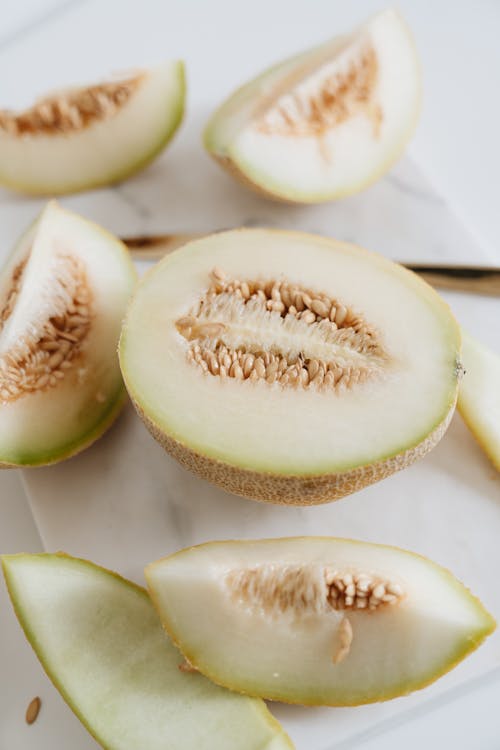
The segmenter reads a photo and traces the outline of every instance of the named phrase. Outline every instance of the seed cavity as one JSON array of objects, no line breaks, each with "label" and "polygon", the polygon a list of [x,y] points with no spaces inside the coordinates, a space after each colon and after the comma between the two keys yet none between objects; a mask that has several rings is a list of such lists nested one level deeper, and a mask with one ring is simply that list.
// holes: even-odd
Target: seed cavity
[{"label": "seed cavity", "polygon": [[340,301],[328,295],[282,280],[241,280],[227,278],[220,268],[212,270],[209,288],[189,312],[176,321],[177,330],[188,341],[187,358],[204,373],[215,377],[276,383],[283,387],[325,390],[347,388],[382,376],[388,359],[377,332],[362,316]]},{"label": "seed cavity", "polygon": [[41,99],[32,107],[22,112],[16,112],[8,110],[0,110],[0,130],[11,136],[30,136],[43,135],[47,136],[84,130],[97,121],[107,120],[115,115],[127,102],[138,87],[143,77],[143,74],[115,82],[108,82],[83,88],[70,89]]},{"label": "seed cavity", "polygon": [[[340,570],[329,566],[313,565],[281,565],[267,564],[250,568],[230,570],[225,577],[225,585],[233,601],[248,607],[256,608],[270,617],[276,618],[286,613],[299,617],[308,614],[322,614],[334,611],[364,611],[371,613],[400,603],[406,595],[401,584],[384,576],[372,572],[362,571]],[[349,628],[345,625],[346,634]]]},{"label": "seed cavity", "polygon": [[329,73],[319,82],[306,80],[300,84],[291,92],[280,97],[275,106],[268,110],[256,124],[257,130],[265,134],[285,136],[319,136],[357,115],[365,115],[371,121],[374,136],[379,137],[383,117],[381,108],[376,99],[379,74],[379,67],[377,55],[372,45],[356,49],[354,55],[349,56],[344,62],[336,61],[334,72]]},{"label": "seed cavity", "polygon": [[[62,254],[54,257],[53,273],[44,306],[37,320],[31,321],[15,344],[0,353],[0,401],[9,404],[28,394],[49,389],[57,385],[74,365],[90,329],[92,314],[92,300],[83,262],[74,256]],[[27,259],[14,268],[8,291],[0,313],[0,342],[8,320],[14,311],[21,288]]]}]

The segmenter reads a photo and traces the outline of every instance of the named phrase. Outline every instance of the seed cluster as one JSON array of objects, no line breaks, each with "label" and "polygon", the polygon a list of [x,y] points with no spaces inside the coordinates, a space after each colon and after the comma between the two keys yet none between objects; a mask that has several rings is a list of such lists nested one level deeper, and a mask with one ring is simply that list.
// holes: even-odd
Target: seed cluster
[{"label": "seed cluster", "polygon": [[286,136],[298,136],[319,135],[358,114],[366,114],[371,119],[375,136],[378,136],[382,120],[382,110],[374,99],[378,77],[378,61],[376,53],[372,47],[368,47],[359,53],[358,57],[349,64],[346,70],[336,72],[322,81],[320,89],[311,93],[306,83],[297,86],[295,90],[279,99],[276,107],[269,110],[259,122],[257,126],[261,132]]},{"label": "seed cluster", "polygon": [[279,615],[288,611],[298,615],[308,613],[322,613],[330,611],[365,610],[372,612],[381,608],[399,603],[404,597],[403,587],[398,583],[382,576],[366,572],[339,571],[316,565],[274,565],[270,564],[229,571],[225,580],[232,597],[236,601],[252,606],[257,606],[270,615]]},{"label": "seed cluster", "polygon": [[28,135],[51,135],[82,130],[96,121],[110,118],[126,103],[137,87],[142,77],[137,76],[126,80],[105,83],[84,88],[70,90],[41,99],[31,108],[18,113],[7,110],[0,111],[0,129],[13,136]]},{"label": "seed cluster", "polygon": [[[34,322],[16,345],[0,356],[0,398],[3,403],[12,402],[29,393],[37,392],[57,385],[73,365],[91,326],[91,298],[83,263],[80,259],[69,255],[62,255],[57,258],[57,277],[53,280],[54,290],[53,307],[45,319]],[[25,264],[20,264],[13,272],[12,283],[0,316],[0,334],[14,308],[20,289]]]},{"label": "seed cluster", "polygon": [[384,605],[393,605],[399,602],[403,595],[403,589],[397,582],[365,573],[341,572],[325,569],[325,581],[328,588],[327,599],[332,609],[341,610],[354,610],[367,609],[372,611]]},{"label": "seed cluster", "polygon": [[[243,281],[228,279],[219,268],[212,271],[212,283],[191,313],[176,321],[177,330],[191,343],[187,353],[188,360],[198,365],[204,373],[223,378],[278,383],[283,386],[323,389],[351,387],[379,374],[385,356],[375,330],[350,308],[326,294],[316,292],[282,280],[265,280]],[[292,349],[290,341],[299,341],[300,345]]]}]

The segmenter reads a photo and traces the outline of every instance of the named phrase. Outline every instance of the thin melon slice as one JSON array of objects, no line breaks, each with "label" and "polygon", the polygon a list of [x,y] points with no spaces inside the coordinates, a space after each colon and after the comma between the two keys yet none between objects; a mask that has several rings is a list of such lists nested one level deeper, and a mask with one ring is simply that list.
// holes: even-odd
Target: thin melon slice
[{"label": "thin melon slice", "polygon": [[255,189],[277,199],[305,203],[329,200],[357,192],[379,178],[401,154],[415,127],[420,106],[420,72],[412,37],[401,17],[393,10],[385,10],[353,32],[301,54],[271,68],[230,96],[215,113],[207,125],[204,138],[206,149],[231,173]]},{"label": "thin melon slice", "polygon": [[489,349],[463,330],[463,359],[465,371],[465,376],[460,387],[458,399],[458,408],[465,422],[497,470],[500,471],[500,356],[495,352]]},{"label": "thin melon slice", "polygon": [[317,503],[341,497],[408,465],[433,447],[442,436],[454,410],[459,372],[460,330],[448,307],[428,285],[400,266],[356,246],[301,233],[241,229],[194,241],[162,260],[142,281],[130,306],[120,341],[120,361],[126,385],[139,413],[155,437],[179,461],[199,475],[236,494],[279,503]]},{"label": "thin melon slice", "polygon": [[496,627],[493,619],[473,595],[446,570],[423,557],[392,547],[324,537],[302,537],[253,541],[213,542],[186,549],[146,567],[148,587],[166,630],[193,666],[217,683],[248,694],[293,703],[309,705],[355,705],[390,699],[421,688],[444,674],[478,646]]},{"label": "thin melon slice", "polygon": [[63,459],[83,449],[101,435],[117,416],[126,399],[116,351],[122,320],[136,280],[135,270],[124,245],[102,229],[51,202],[21,239],[0,275],[0,466],[22,466],[48,464]]},{"label": "thin melon slice", "polygon": [[7,110],[0,111],[0,184],[25,193],[46,195],[67,193],[93,188],[122,180],[141,169],[153,160],[169,141],[181,122],[184,108],[185,84],[183,62],[177,61],[163,64],[150,70],[139,71],[127,77],[117,78],[91,85],[49,94],[25,111],[16,112]]},{"label": "thin melon slice", "polygon": [[15,611],[29,641],[48,675],[70,707],[102,747],[111,750],[274,750],[291,750],[292,744],[262,701],[237,695],[214,685],[202,676],[181,671],[182,657],[166,637],[147,594],[143,589],[113,573],[86,561],[60,554],[27,555],[22,554],[2,557],[4,574]]}]

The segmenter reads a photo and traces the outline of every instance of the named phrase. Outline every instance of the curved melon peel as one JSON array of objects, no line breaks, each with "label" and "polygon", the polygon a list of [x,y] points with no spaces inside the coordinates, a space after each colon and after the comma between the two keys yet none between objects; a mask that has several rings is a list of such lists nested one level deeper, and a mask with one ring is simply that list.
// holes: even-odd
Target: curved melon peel
[{"label": "curved melon peel", "polygon": [[185,95],[184,64],[180,61],[165,63],[150,70],[139,71],[126,78],[118,78],[93,85],[50,94],[29,109],[22,112],[0,111],[0,184],[25,193],[41,195],[62,194],[94,188],[123,180],[146,166],[163,150],[179,126],[183,116]]},{"label": "curved melon peel", "polygon": [[254,541],[213,542],[186,549],[148,566],[145,571],[150,593],[167,632],[193,666],[217,683],[237,691],[274,700],[307,705],[356,705],[391,699],[418,690],[444,674],[478,646],[496,627],[493,619],[473,595],[446,570],[423,557],[400,549],[350,540],[321,537],[300,537]]},{"label": "curved melon peel", "polygon": [[461,384],[457,403],[460,414],[484,451],[497,470],[500,471],[500,356],[495,352],[489,349],[464,331],[462,331],[463,343],[463,360],[465,371],[465,376]]},{"label": "curved melon peel", "polygon": [[125,321],[119,347],[120,362],[127,389],[139,413],[156,439],[187,468],[229,491],[247,497],[279,503],[310,504],[340,498],[405,467],[432,448],[444,433],[455,408],[461,331],[447,306],[428,285],[396,264],[352,245],[301,233],[258,230],[225,232],[191,243],[165,258],[140,282]]},{"label": "curved melon peel", "polygon": [[94,441],[110,426],[125,402],[126,394],[120,372],[116,350],[122,319],[136,280],[136,274],[125,245],[97,226],[51,202],[19,242],[0,275],[0,466],[35,466],[56,462],[77,453]]},{"label": "curved melon peel", "polygon": [[393,10],[385,10],[349,35],[338,37],[329,42],[276,65],[239,89],[222,104],[209,121],[204,134],[204,146],[218,162],[242,182],[272,198],[289,202],[308,203],[330,200],[360,191],[380,177],[400,156],[415,127],[420,107],[420,72],[412,37],[401,17]]},{"label": "curved melon peel", "polygon": [[200,675],[183,673],[179,668],[183,658],[166,637],[146,592],[131,582],[90,562],[60,554],[22,555],[2,556],[3,570],[14,609],[28,639],[46,672],[72,710],[102,747],[114,750],[200,750],[286,750],[292,750],[292,743],[261,701],[237,695],[214,685]]}]

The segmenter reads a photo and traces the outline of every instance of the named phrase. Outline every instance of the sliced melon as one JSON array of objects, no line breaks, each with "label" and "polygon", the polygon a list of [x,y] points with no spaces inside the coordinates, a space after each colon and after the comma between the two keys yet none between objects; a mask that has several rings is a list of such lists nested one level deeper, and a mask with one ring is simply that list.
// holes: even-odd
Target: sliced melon
[{"label": "sliced melon", "polygon": [[184,66],[181,61],[167,63],[150,70],[139,71],[129,77],[117,78],[96,84],[49,94],[29,109],[19,112],[0,110],[0,184],[30,194],[61,194],[93,188],[122,180],[141,169],[154,159],[170,140],[182,120],[185,94]]},{"label": "sliced melon", "polygon": [[461,384],[458,399],[458,408],[465,422],[497,470],[500,471],[500,356],[495,352],[489,349],[464,331],[462,331],[463,341],[463,360],[465,371],[465,376]]},{"label": "sliced melon", "polygon": [[120,343],[120,360],[125,383],[141,417],[157,439],[179,461],[203,477],[236,494],[273,502],[307,504],[336,499],[401,469],[432,448],[442,436],[454,411],[459,370],[460,330],[448,307],[428,285],[400,266],[355,246],[301,233],[240,229],[190,243],[161,261],[141,282],[127,314]]},{"label": "sliced melon", "polygon": [[274,198],[294,202],[320,202],[358,192],[381,176],[401,154],[415,127],[420,106],[420,72],[412,37],[401,17],[393,10],[385,10],[349,35],[335,38],[330,42],[278,64],[238,90],[215,112],[207,126],[204,138],[206,149],[231,173],[250,186]]},{"label": "sliced melon", "polygon": [[21,555],[2,557],[5,577],[15,611],[29,641],[48,675],[70,707],[102,747],[111,750],[276,750],[291,750],[292,744],[262,701],[237,695],[214,685],[202,676],[181,671],[182,657],[166,637],[146,592],[135,584],[89,562],[61,554]]},{"label": "sliced melon", "polygon": [[392,547],[324,537],[302,537],[253,541],[213,542],[183,550],[145,568],[149,589],[166,630],[193,666],[217,683],[248,694],[293,703],[309,705],[355,705],[390,699],[421,688],[444,674],[478,646],[495,628],[495,622],[478,600],[446,570],[423,557]]},{"label": "sliced melon", "polygon": [[87,446],[103,433],[116,417],[125,401],[125,394],[116,352],[121,323],[137,277],[125,246],[102,229],[51,202],[20,241],[0,274],[0,466],[21,466],[46,464],[68,457]]}]

